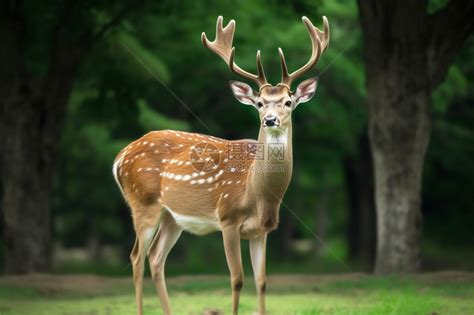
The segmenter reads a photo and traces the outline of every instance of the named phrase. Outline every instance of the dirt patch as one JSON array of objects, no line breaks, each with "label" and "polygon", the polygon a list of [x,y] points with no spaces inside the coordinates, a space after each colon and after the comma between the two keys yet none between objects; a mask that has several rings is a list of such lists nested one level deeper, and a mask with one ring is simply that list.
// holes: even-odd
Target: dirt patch
[{"label": "dirt patch", "polygon": [[74,294],[85,295],[93,295],[117,293],[123,288],[129,286],[131,280],[124,278],[113,278],[91,275],[61,275],[39,274],[31,274],[33,275],[11,276],[0,277],[0,284],[26,288],[32,288],[36,290],[42,295],[50,296]]},{"label": "dirt patch", "polygon": [[[32,274],[34,275],[12,276],[8,276],[0,277],[0,285],[12,286],[35,289],[42,295],[46,296],[79,295],[92,296],[118,294],[129,294],[134,291],[131,277],[117,278],[89,275],[66,275]],[[301,288],[307,289],[313,287],[316,291],[319,286],[344,281],[352,282],[373,277],[372,275],[360,273],[349,273],[345,274],[323,275],[293,275],[289,274],[269,275],[267,279],[268,285],[272,287],[272,291],[286,291]],[[411,279],[429,285],[440,283],[474,283],[474,272],[448,271],[444,271],[405,276],[402,278]],[[213,275],[184,275],[175,277],[168,277],[167,282],[169,286],[180,286],[193,283],[218,282],[218,281],[227,282],[229,276]],[[248,276],[247,283],[253,283],[252,279]],[[151,282],[148,278],[146,286],[151,286]]]},{"label": "dirt patch", "polygon": [[469,282],[474,283],[474,272],[454,271],[442,271],[440,272],[435,272],[416,274],[418,275],[406,276],[410,279],[414,279],[423,283],[429,284],[444,283],[462,283]]}]

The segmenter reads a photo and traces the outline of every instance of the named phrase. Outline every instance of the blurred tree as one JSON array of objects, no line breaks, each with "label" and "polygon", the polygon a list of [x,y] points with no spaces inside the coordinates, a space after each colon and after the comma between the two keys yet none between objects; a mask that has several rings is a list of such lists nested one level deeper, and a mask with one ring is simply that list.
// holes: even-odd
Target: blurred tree
[{"label": "blurred tree", "polygon": [[359,10],[364,36],[369,112],[369,133],[374,161],[378,237],[375,273],[404,273],[418,271],[420,264],[420,241],[422,222],[420,207],[421,180],[424,160],[430,136],[430,99],[432,91],[442,82],[452,60],[474,28],[474,1],[451,0],[447,5],[442,1],[396,1],[358,0]]},{"label": "blurred tree", "polygon": [[2,79],[0,86],[0,117],[2,181],[3,193],[2,204],[4,219],[5,254],[6,262],[5,268],[7,273],[22,273],[48,270],[49,266],[50,238],[50,193],[54,168],[60,136],[69,97],[73,87],[79,65],[91,46],[97,42],[112,28],[116,26],[134,9],[141,5],[142,1],[130,1],[124,4],[120,1],[111,2],[107,1],[15,1],[1,0],[0,5],[0,37],[2,41],[0,75]]},{"label": "blurred tree", "polygon": [[374,204],[373,167],[370,151],[370,146],[367,131],[360,135],[356,153],[346,157],[344,164],[348,193],[348,208],[349,212],[347,237],[348,247],[348,254],[351,259],[357,260],[367,267],[373,267],[373,262],[375,255],[375,208]]},{"label": "blurred tree", "polygon": [[[423,211],[424,219],[427,223],[424,227],[423,268],[439,268],[452,263],[458,255],[446,253],[447,249],[452,251],[456,248],[461,251],[468,251],[474,237],[474,230],[471,225],[474,220],[474,189],[474,148],[474,129],[472,125],[474,118],[474,57],[474,36],[471,36],[449,70],[445,81],[433,92],[432,120],[433,130],[430,139],[430,146],[427,153],[426,166],[423,182]],[[467,269],[470,261],[463,255],[459,255],[463,259],[453,267]],[[444,256],[433,259],[433,251],[441,251]]]}]

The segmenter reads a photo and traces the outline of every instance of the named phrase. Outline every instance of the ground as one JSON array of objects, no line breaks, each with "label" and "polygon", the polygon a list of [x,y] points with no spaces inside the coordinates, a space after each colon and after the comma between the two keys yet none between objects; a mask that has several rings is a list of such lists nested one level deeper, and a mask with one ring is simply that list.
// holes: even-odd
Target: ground
[{"label": "ground", "polygon": [[[274,275],[268,277],[267,303],[269,314],[365,314],[421,314],[425,315],[444,314],[474,314],[474,273],[462,272],[438,272],[402,277],[377,277],[359,273],[332,275]],[[0,315],[26,314],[45,315],[67,315],[71,314],[90,315],[110,315],[135,314],[135,303],[131,278],[118,278],[80,275],[31,275],[0,277]],[[174,314],[229,314],[231,295],[227,276],[180,276],[167,279]],[[253,314],[256,306],[256,298],[252,279],[248,278],[245,284],[241,301],[241,314]],[[145,315],[162,314],[150,279],[146,279],[144,302]]]}]

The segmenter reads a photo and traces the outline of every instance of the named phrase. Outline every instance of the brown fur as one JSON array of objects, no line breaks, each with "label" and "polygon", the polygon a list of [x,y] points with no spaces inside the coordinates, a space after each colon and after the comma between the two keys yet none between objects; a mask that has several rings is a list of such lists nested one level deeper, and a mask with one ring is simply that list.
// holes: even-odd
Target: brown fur
[{"label": "brown fur", "polygon": [[[251,105],[258,110],[261,124],[258,141],[250,140],[229,141],[205,135],[168,130],[151,132],[130,144],[119,153],[114,162],[114,176],[131,209],[136,235],[136,241],[130,257],[132,262],[138,315],[143,315],[142,292],[145,255],[148,253],[153,278],[164,314],[170,314],[171,310],[164,278],[164,265],[168,254],[183,230],[198,234],[205,234],[219,229],[222,233],[226,257],[231,276],[232,298],[232,312],[237,315],[240,293],[244,280],[240,246],[241,238],[249,239],[250,253],[259,303],[259,314],[265,314],[265,291],[266,285],[265,264],[266,238],[268,233],[277,227],[280,204],[291,179],[292,169],[292,133],[291,114],[298,104],[309,101],[316,91],[317,79],[309,79],[301,83],[294,93],[290,91],[292,81],[313,67],[329,42],[329,24],[324,17],[324,32],[319,31],[307,18],[302,17],[311,38],[313,52],[309,61],[301,69],[288,74],[283,52],[279,49],[282,66],[282,82],[276,86],[270,86],[265,77],[259,51],[257,55],[258,75],[253,75],[234,64],[234,52],[232,42],[235,26],[234,20],[223,28],[223,17],[218,17],[215,40],[210,42],[203,32],[201,39],[204,45],[224,59],[234,73],[256,82],[260,88],[258,94],[246,83],[231,81],[230,85],[235,97],[243,104]],[[256,148],[256,156],[249,155],[249,147]],[[282,154],[273,154],[271,149],[278,147]]]},{"label": "brown fur", "polygon": [[[248,237],[259,229],[263,233],[275,228],[278,221],[278,207],[289,180],[289,176],[285,174],[270,174],[272,179],[266,188],[254,187],[248,188],[249,169],[254,165],[258,165],[263,169],[262,161],[249,158],[246,151],[240,153],[242,149],[247,150],[247,145],[258,143],[253,140],[230,141],[204,135],[169,130],[150,132],[126,147],[118,154],[115,161],[119,163],[117,168],[118,178],[126,199],[131,206],[132,216],[137,222],[149,221],[145,226],[151,226],[157,219],[157,213],[148,213],[161,207],[149,207],[154,204],[160,205],[170,209],[177,214],[227,222],[238,225],[243,237]],[[193,157],[193,148],[206,143],[213,149],[221,153],[205,155],[216,165],[207,169],[196,169],[195,164],[189,165]],[[267,188],[276,196],[271,196],[261,206],[257,205],[256,191],[261,192]],[[271,217],[256,217],[256,208],[262,208],[263,214]],[[165,173],[172,173],[174,178],[168,178]],[[234,144],[238,148],[238,152],[233,152]],[[180,180],[176,180],[176,175],[180,175]],[[260,173],[255,176],[266,176]],[[184,176],[190,177],[183,181]],[[244,157],[238,157],[242,153]]]}]

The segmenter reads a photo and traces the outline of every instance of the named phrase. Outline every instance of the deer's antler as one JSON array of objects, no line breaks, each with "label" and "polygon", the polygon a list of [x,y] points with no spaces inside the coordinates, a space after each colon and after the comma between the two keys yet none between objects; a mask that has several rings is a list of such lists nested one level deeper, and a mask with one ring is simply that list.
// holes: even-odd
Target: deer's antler
[{"label": "deer's antler", "polygon": [[290,90],[292,82],[297,78],[303,74],[311,69],[317,62],[322,53],[326,50],[328,46],[330,33],[328,19],[323,15],[324,32],[322,32],[312,24],[312,23],[307,17],[303,16],[302,20],[306,27],[310,36],[312,44],[312,54],[308,62],[304,66],[288,75],[288,70],[283,52],[281,48],[278,49],[280,54],[282,73],[282,77],[280,85],[286,85]]},{"label": "deer's antler", "polygon": [[260,51],[257,51],[257,55],[256,55],[258,75],[253,74],[246,71],[239,67],[234,61],[235,51],[235,47],[232,46],[236,23],[233,19],[223,28],[223,17],[219,16],[217,20],[215,40],[211,42],[207,38],[206,34],[202,32],[201,39],[204,46],[218,55],[228,64],[231,70],[238,75],[251,80],[258,84],[259,88],[269,85],[266,79],[263,67],[261,62]]}]

